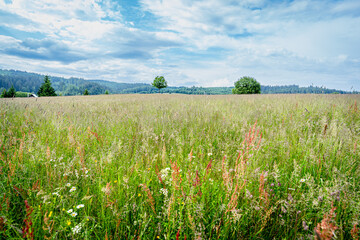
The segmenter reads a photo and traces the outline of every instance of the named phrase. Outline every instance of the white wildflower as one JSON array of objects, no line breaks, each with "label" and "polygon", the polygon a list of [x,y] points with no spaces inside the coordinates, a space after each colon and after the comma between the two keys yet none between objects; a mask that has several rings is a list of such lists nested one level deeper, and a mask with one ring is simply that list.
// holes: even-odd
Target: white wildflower
[{"label": "white wildflower", "polygon": [[76,191],[76,187],[72,187],[69,192],[72,192]]},{"label": "white wildflower", "polygon": [[160,190],[160,194],[161,192],[166,198],[168,195],[168,190],[164,188],[161,188]]},{"label": "white wildflower", "polygon": [[68,183],[64,186],[69,187],[72,185],[69,183]]},{"label": "white wildflower", "polygon": [[300,182],[303,183],[307,180],[304,179],[301,179]]},{"label": "white wildflower", "polygon": [[78,209],[85,207],[84,206],[84,204],[80,204],[75,207]]},{"label": "white wildflower", "polygon": [[75,212],[71,213],[71,215],[72,217],[76,217],[78,215],[76,214],[78,213]]},{"label": "white wildflower", "polygon": [[69,209],[67,212],[68,214],[69,212],[69,214],[73,212],[73,209]]},{"label": "white wildflower", "polygon": [[72,229],[73,234],[77,234],[80,233],[81,230],[83,226],[83,224],[81,223],[77,225],[73,228]]},{"label": "white wildflower", "polygon": [[206,155],[211,156],[212,156],[212,153],[209,153]]}]

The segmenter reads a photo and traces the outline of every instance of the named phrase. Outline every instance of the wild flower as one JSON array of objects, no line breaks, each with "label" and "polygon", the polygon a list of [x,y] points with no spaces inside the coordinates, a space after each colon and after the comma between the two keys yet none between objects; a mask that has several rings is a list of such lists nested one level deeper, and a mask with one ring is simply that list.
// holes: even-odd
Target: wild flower
[{"label": "wild flower", "polygon": [[51,194],[53,195],[60,196],[58,192],[54,192],[54,193]]},{"label": "wild flower", "polygon": [[104,187],[100,190],[103,192],[108,196],[110,195],[111,191],[111,182],[108,182],[105,187]]},{"label": "wild flower", "polygon": [[303,183],[307,180],[304,179],[300,179],[300,182]]},{"label": "wild flower", "polygon": [[242,215],[240,212],[242,211],[238,209],[235,209],[231,211],[232,215],[232,219],[234,223],[235,221],[235,223],[239,221]]},{"label": "wild flower", "polygon": [[83,226],[83,224],[81,223],[77,225],[73,228],[72,229],[73,234],[77,234],[80,233],[81,230]]},{"label": "wild flower", "polygon": [[70,214],[73,212],[73,209],[70,209],[66,212]]},{"label": "wild flower", "polygon": [[85,207],[84,206],[84,204],[80,204],[75,207],[78,209]]},{"label": "wild flower", "polygon": [[72,218],[73,217],[76,217],[77,216],[77,212],[75,212],[71,213]]},{"label": "wild flower", "polygon": [[307,231],[308,231],[309,228],[305,221],[303,221],[302,224],[304,230]]},{"label": "wild flower", "polygon": [[71,225],[71,221],[69,219],[67,222],[68,227],[69,226]]},{"label": "wild flower", "polygon": [[210,156],[214,155],[211,153],[206,154],[209,156]]},{"label": "wild flower", "polygon": [[50,218],[51,217],[53,212],[51,210],[48,216]]},{"label": "wild flower", "polygon": [[166,198],[168,195],[168,190],[164,188],[161,188],[160,190],[160,194],[161,192]]},{"label": "wild flower", "polygon": [[291,194],[288,194],[288,199],[291,203],[293,200],[293,198]]},{"label": "wild flower", "polygon": [[165,180],[167,177],[170,171],[171,171],[170,168],[164,168],[166,169],[162,169],[160,172],[160,174],[161,178]]},{"label": "wild flower", "polygon": [[72,185],[69,183],[68,183],[64,186],[69,187]]},{"label": "wild flower", "polygon": [[76,187],[72,187],[69,192],[72,192],[76,191]]}]

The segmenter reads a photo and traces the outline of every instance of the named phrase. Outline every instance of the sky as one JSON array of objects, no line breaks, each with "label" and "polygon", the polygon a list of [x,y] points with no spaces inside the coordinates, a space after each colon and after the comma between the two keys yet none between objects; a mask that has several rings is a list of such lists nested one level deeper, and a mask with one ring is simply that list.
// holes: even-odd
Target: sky
[{"label": "sky", "polygon": [[87,79],[99,79],[129,83],[134,82],[151,83],[156,76],[164,76],[170,86],[200,86],[209,87],[232,86],[241,76],[251,76],[263,85],[281,85],[320,86],[345,90],[360,90],[360,0],[331,0],[333,1],[302,0],[175,0],[0,0],[0,68],[19,70],[66,77],[79,77]]}]

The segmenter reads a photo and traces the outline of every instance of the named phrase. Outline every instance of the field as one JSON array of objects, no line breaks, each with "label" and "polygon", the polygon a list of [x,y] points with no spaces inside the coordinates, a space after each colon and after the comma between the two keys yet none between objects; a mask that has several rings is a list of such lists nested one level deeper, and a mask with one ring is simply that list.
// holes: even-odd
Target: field
[{"label": "field", "polygon": [[148,95],[117,95],[13,99],[0,99],[0,239],[221,239],[359,239],[360,196],[360,122],[359,95],[271,95],[243,96],[197,96],[166,94]]}]

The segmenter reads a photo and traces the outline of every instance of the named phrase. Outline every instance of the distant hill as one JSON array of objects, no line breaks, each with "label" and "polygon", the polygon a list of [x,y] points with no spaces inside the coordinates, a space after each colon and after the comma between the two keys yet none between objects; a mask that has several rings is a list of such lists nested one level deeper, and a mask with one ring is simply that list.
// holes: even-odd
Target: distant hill
[{"label": "distant hill", "polygon": [[[143,94],[156,93],[159,91],[149,84],[143,83],[120,83],[102,80],[87,80],[80,78],[66,78],[50,76],[52,84],[58,95],[82,95],[87,88],[89,94],[93,95],[104,94],[106,90],[111,94],[129,94],[136,93]],[[8,89],[13,85],[17,91],[33,93],[36,93],[43,82],[45,75],[14,70],[0,70],[0,93],[4,88]],[[261,90],[262,94],[313,93],[321,94],[336,93],[341,94],[354,93],[358,93],[320,87],[308,86],[310,87],[300,87],[297,85],[287,85],[285,86],[261,86]],[[195,94],[199,95],[208,94],[206,95],[231,94],[232,87],[169,87],[161,90],[161,92],[166,93]]]}]

